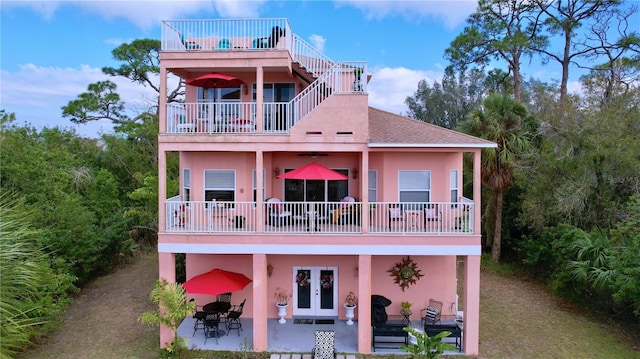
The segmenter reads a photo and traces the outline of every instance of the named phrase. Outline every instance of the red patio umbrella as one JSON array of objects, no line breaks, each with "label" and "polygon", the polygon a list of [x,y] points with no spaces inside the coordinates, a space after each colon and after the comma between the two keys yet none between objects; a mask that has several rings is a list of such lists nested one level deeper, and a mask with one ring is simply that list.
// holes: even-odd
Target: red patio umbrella
[{"label": "red patio umbrella", "polygon": [[252,281],[241,273],[231,272],[220,269],[214,269],[210,271],[196,276],[183,283],[183,288],[190,294],[202,294],[215,295],[242,290],[247,285]]},{"label": "red patio umbrella", "polygon": [[188,85],[207,88],[233,88],[240,87],[244,82],[240,79],[233,76],[228,75],[214,72],[201,75],[193,79],[186,81],[187,86]]},{"label": "red patio umbrella", "polygon": [[313,162],[306,165],[285,173],[278,175],[278,178],[287,179],[314,180],[343,180],[348,179],[348,176],[342,174],[317,163]]}]

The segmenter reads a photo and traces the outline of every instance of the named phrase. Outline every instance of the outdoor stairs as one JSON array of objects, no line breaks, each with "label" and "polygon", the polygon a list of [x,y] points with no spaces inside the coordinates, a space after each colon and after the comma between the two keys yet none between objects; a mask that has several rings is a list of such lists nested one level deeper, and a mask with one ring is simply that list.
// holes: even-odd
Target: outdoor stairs
[{"label": "outdoor stairs", "polygon": [[[311,354],[271,354],[270,359],[310,359],[312,358]],[[356,359],[356,355],[354,354],[337,354],[336,359]]]}]

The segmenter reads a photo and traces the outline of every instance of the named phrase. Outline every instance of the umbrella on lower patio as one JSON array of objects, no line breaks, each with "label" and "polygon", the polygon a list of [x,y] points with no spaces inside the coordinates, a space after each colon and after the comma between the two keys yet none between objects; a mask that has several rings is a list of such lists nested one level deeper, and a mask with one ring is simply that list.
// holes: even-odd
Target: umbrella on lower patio
[{"label": "umbrella on lower patio", "polygon": [[285,179],[314,180],[343,180],[348,179],[348,176],[342,174],[317,163],[313,162],[308,164],[277,176],[278,178]]},{"label": "umbrella on lower patio", "polygon": [[242,290],[247,285],[252,281],[241,273],[231,272],[220,269],[214,269],[210,271],[196,276],[183,283],[183,288],[190,294],[202,294],[215,295]]}]

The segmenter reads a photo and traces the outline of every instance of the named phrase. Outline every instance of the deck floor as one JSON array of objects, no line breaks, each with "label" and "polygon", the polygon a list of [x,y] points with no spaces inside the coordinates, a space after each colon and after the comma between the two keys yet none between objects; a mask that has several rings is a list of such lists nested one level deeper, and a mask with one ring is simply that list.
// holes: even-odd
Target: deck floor
[{"label": "deck floor", "polygon": [[[354,354],[358,353],[357,340],[358,336],[357,332],[358,326],[357,321],[349,327],[344,320],[335,320],[335,324],[294,324],[294,319],[287,319],[286,324],[280,324],[277,319],[268,319],[267,351],[273,353],[280,353],[272,355],[270,359],[282,359],[295,358],[306,359],[314,346],[314,334],[316,330],[333,330],[337,333],[335,346],[338,353],[346,354]],[[199,330],[194,334],[193,328],[194,318],[188,317],[181,324],[178,329],[178,334],[188,340],[187,346],[194,349],[211,350],[240,351],[253,351],[253,322],[251,318],[241,318],[243,330],[239,334],[235,329],[219,338],[217,344],[215,338],[208,338],[205,343],[204,330]],[[395,348],[385,349],[376,348],[376,352],[371,354],[408,354]],[[463,354],[456,351],[448,352],[444,354]],[[352,358],[346,355],[346,359]],[[222,323],[221,329],[225,328]]]}]

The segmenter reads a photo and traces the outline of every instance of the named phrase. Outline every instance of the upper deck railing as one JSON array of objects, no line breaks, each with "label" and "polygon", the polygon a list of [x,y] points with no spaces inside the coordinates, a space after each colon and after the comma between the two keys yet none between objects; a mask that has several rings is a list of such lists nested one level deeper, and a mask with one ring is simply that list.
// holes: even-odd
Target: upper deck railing
[{"label": "upper deck railing", "polygon": [[[460,202],[370,202],[368,209],[364,210],[361,202],[346,203],[342,202],[292,202],[264,203],[262,207],[264,224],[262,233],[295,234],[311,232],[321,234],[363,234],[362,217],[367,214],[369,223],[368,232],[372,234],[458,235],[463,234],[473,234],[474,218],[474,202],[464,201]],[[180,201],[179,196],[166,201],[166,231],[173,233],[258,233],[256,223],[258,207],[255,202],[221,202],[199,201]]]},{"label": "upper deck railing", "polygon": [[[202,116],[202,105],[197,110],[188,104],[181,105],[167,104],[167,133],[208,133],[213,134],[242,132],[256,133],[288,133],[290,128],[301,120],[327,98],[333,94],[354,93],[367,93],[367,61],[334,62],[317,49],[292,33],[288,21],[284,19],[245,19],[243,20],[193,20],[163,21],[162,34],[162,51],[254,51],[264,49],[288,49],[293,60],[298,63],[316,78],[314,82],[298,93],[294,99],[287,103],[263,103],[263,129],[256,129],[255,106],[245,103],[207,104],[209,110],[206,116]],[[240,118],[243,122],[238,126],[232,123],[237,120],[237,116],[211,117],[213,113],[224,113],[224,108],[231,109],[238,107],[244,115]],[[221,107],[221,111],[215,111],[217,107]],[[205,118],[207,123],[202,126]],[[244,129],[237,132],[237,128]]]}]

